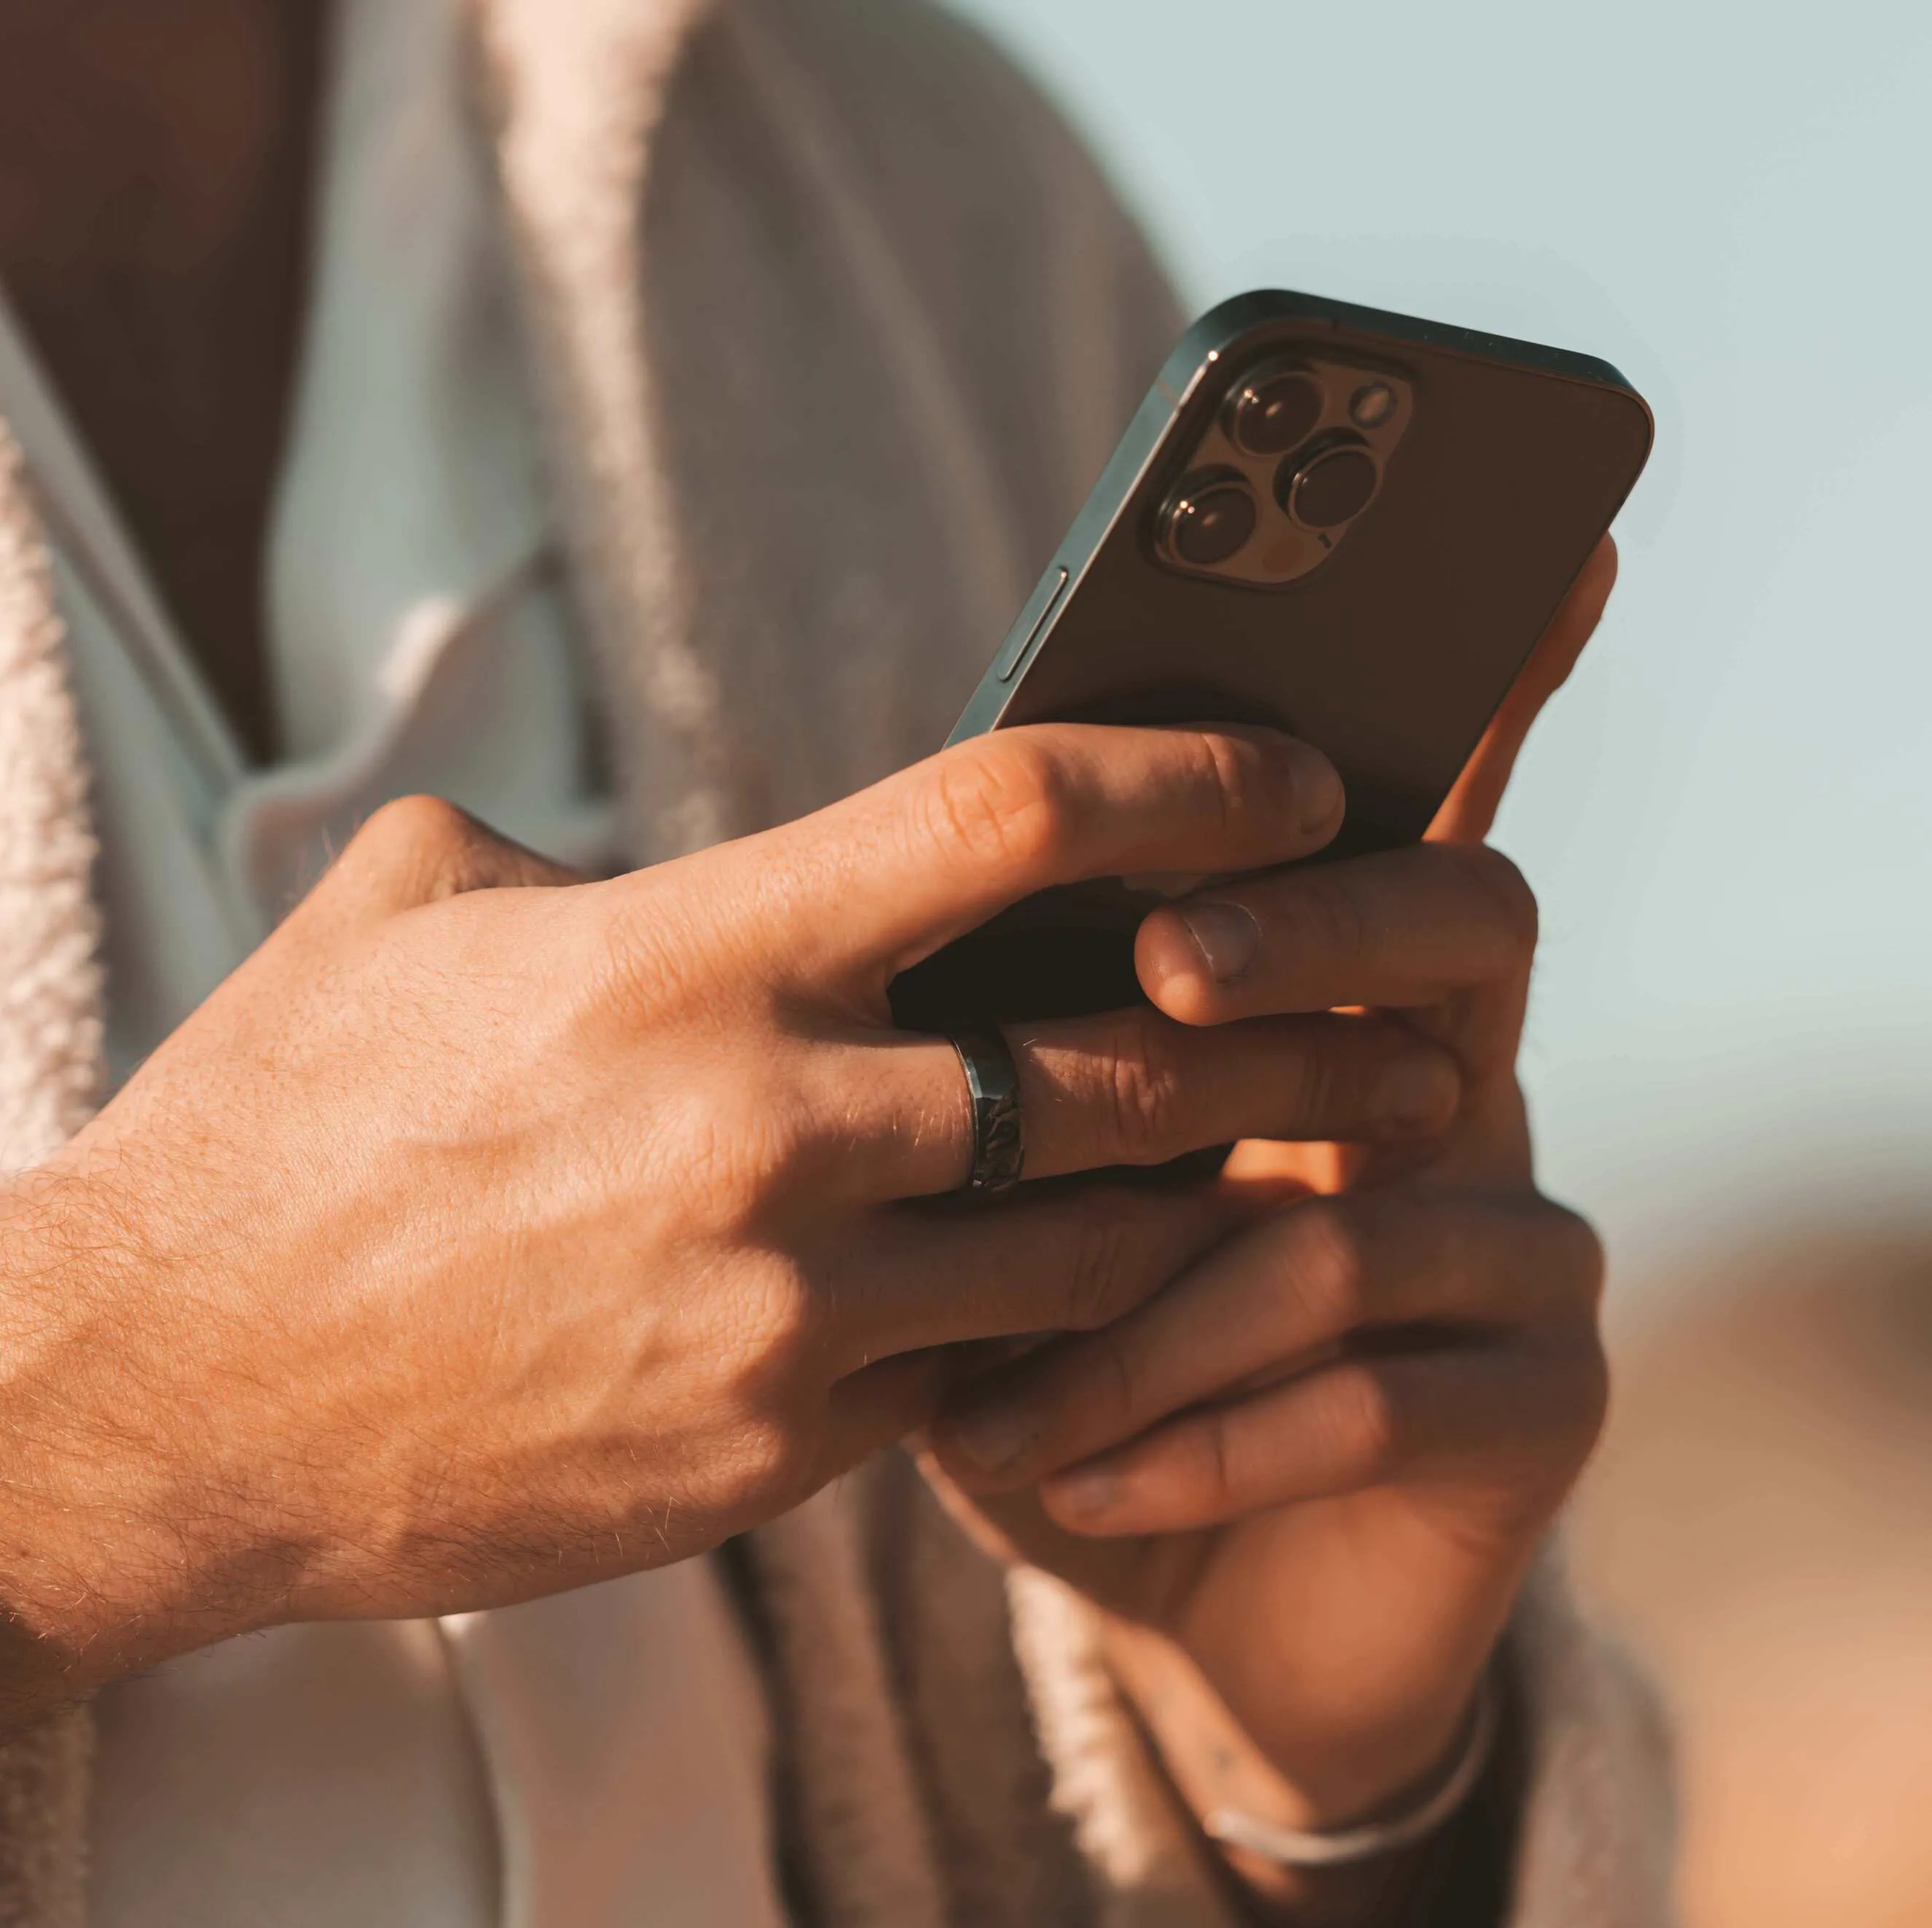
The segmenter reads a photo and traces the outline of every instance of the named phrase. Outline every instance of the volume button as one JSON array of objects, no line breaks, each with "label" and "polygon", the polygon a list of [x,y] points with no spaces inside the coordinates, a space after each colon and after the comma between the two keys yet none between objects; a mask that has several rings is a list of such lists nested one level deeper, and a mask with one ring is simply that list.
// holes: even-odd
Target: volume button
[{"label": "volume button", "polygon": [[996,662],[994,670],[998,679],[1004,682],[1011,679],[1058,605],[1070,581],[1070,572],[1064,567],[1056,567],[1043,577],[1020,614]]}]

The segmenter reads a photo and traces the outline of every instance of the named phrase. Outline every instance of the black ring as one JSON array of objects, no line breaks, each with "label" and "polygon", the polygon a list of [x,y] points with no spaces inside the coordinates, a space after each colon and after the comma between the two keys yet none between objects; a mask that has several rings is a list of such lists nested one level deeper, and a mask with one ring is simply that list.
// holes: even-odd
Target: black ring
[{"label": "black ring", "polygon": [[950,1039],[965,1073],[972,1107],[973,1153],[970,1174],[960,1189],[964,1195],[978,1201],[994,1200],[1010,1193],[1020,1182],[1024,1158],[1024,1138],[1018,1078],[1012,1054],[1001,1032],[988,1027],[951,1034]]}]

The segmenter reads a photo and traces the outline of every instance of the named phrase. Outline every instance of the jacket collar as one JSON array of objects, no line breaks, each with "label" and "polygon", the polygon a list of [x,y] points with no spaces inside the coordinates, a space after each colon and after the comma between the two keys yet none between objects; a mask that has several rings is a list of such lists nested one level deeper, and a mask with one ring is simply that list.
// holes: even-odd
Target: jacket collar
[{"label": "jacket collar", "polygon": [[86,807],[85,769],[78,721],[68,686],[48,555],[13,436],[0,422],[0,1175],[42,1159],[83,1123],[94,1099],[101,1039],[97,916],[90,889],[94,847]]},{"label": "jacket collar", "polygon": [[690,592],[677,556],[641,297],[642,211],[654,142],[682,52],[715,0],[471,0],[480,99],[497,163],[554,491],[585,616],[604,673],[636,856],[651,860],[681,853],[730,834],[727,742],[718,688],[690,643]]},{"label": "jacket collar", "polygon": [[[682,52],[712,0],[466,0],[474,56],[520,274],[550,466],[591,623],[616,703],[639,854],[656,856],[710,841],[725,829],[718,778],[724,755],[716,689],[688,647],[683,598],[654,438],[639,290],[640,209],[654,135]],[[68,676],[45,541],[13,437],[0,421],[0,1173],[40,1159],[79,1127],[92,1105],[99,1075],[100,979],[85,757]]]}]

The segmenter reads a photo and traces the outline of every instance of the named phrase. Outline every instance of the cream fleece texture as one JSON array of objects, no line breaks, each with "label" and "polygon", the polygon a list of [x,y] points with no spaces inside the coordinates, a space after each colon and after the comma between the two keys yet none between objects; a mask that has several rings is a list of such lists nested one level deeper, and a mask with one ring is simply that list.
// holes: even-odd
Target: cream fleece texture
[{"label": "cream fleece texture", "polygon": [[[473,0],[480,137],[491,142],[518,266],[550,478],[571,548],[572,587],[596,644],[636,860],[650,862],[812,808],[935,748],[1177,331],[1172,297],[1102,181],[1030,88],[957,22],[904,0]],[[783,1762],[779,1819],[800,1921],[853,1928],[1210,1928],[1230,1917],[1102,1666],[1078,1599],[1040,1574],[1001,1575],[953,1528],[904,1459],[888,1455],[739,1548],[737,1564],[766,1662]],[[10,442],[0,435],[0,1171],[30,1165],[85,1120],[98,1070],[99,985],[83,754],[65,681],[46,553]],[[1513,1928],[1652,1928],[1669,1920],[1666,1749],[1648,1701],[1570,1609],[1551,1567],[1532,1583],[1509,1650],[1532,1719],[1534,1763]],[[0,1750],[0,1923],[73,1928],[83,1922],[88,1717],[76,1709]]]}]

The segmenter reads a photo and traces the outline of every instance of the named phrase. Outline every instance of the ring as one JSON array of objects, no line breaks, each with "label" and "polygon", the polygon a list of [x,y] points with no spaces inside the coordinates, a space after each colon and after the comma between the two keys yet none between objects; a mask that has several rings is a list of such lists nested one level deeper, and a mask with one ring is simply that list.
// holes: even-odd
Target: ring
[{"label": "ring", "polygon": [[975,1201],[992,1201],[1010,1194],[1020,1182],[1024,1157],[1024,1139],[1018,1078],[1014,1060],[1004,1035],[994,1027],[951,1033],[950,1039],[964,1072],[972,1103],[972,1167],[959,1191]]}]

